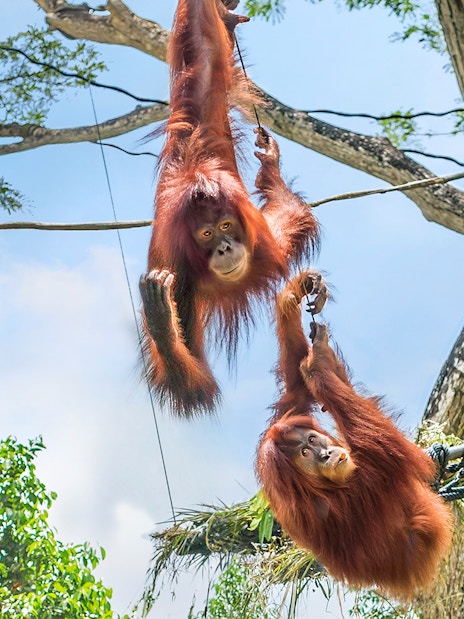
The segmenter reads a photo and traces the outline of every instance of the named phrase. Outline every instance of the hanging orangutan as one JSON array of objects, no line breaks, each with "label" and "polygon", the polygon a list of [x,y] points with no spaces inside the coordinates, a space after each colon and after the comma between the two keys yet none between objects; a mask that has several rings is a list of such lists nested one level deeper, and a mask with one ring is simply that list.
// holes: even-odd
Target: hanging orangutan
[{"label": "hanging orangutan", "polygon": [[[303,273],[288,284],[277,300],[278,334],[281,352],[278,367],[279,375],[284,388],[280,399],[274,407],[274,416],[258,447],[257,456],[257,474],[276,518],[295,543],[313,553],[334,578],[355,587],[378,587],[383,593],[407,600],[434,581],[440,563],[449,548],[452,525],[450,513],[441,498],[432,491],[430,485],[434,478],[434,464],[424,451],[405,437],[382,411],[379,398],[361,396],[353,388],[344,365],[329,346],[326,325],[313,323],[311,327],[312,348],[305,338],[301,323],[299,303],[307,293],[307,280],[314,281],[314,274]],[[320,406],[331,415],[340,436],[335,438],[320,427],[314,416]]]},{"label": "hanging orangutan", "polygon": [[289,273],[289,266],[308,256],[318,243],[318,225],[313,215],[300,198],[285,185],[279,170],[279,147],[267,131],[258,128],[256,144],[260,150],[255,153],[261,164],[255,184],[263,204],[260,210],[253,205],[238,171],[235,153],[236,138],[231,131],[230,101],[246,104],[251,98],[249,89],[235,63],[233,53],[235,25],[249,20],[232,13],[225,7],[236,8],[236,0],[179,0],[168,51],[171,79],[171,112],[166,128],[166,141],[160,158],[159,177],[155,200],[155,220],[149,251],[147,272],[141,279],[140,286],[143,303],[144,349],[148,363],[149,382],[162,403],[168,403],[175,414],[187,417],[214,410],[220,398],[219,388],[207,361],[205,350],[205,329],[214,322],[216,342],[224,344],[229,360],[234,357],[239,335],[239,327],[252,324],[252,309],[255,302],[273,297],[277,283]]}]

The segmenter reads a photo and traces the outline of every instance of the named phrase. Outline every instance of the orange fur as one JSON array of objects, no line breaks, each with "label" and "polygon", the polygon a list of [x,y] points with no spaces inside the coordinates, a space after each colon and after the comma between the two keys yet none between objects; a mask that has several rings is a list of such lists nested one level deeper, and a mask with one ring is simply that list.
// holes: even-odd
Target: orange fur
[{"label": "orange fur", "polygon": [[[167,402],[177,415],[188,416],[214,410],[220,398],[219,389],[206,359],[204,339],[204,331],[213,321],[219,341],[225,345],[230,359],[234,356],[241,325],[252,323],[252,307],[255,300],[266,300],[274,295],[276,283],[288,274],[289,265],[310,253],[318,238],[318,226],[312,214],[299,197],[290,191],[280,177],[278,147],[269,135],[259,145],[266,151],[258,154],[261,164],[259,194],[265,203],[260,210],[254,206],[238,171],[235,152],[235,141],[230,120],[230,99],[247,104],[250,95],[241,73],[235,65],[233,53],[234,27],[246,19],[229,12],[220,0],[179,0],[168,52],[171,74],[171,114],[166,126],[166,141],[160,158],[159,179],[155,200],[155,219],[148,260],[148,274],[155,269],[156,277],[142,278],[141,288],[144,304],[145,350],[149,364],[150,383],[162,402]],[[237,241],[246,249],[248,268],[239,280],[223,281],[209,268],[210,253],[199,246],[194,233],[202,224],[228,216],[235,218],[241,233]],[[167,270],[176,277],[173,285],[158,273]],[[157,289],[151,297],[147,287],[153,286],[153,280]]]},{"label": "orange fur", "polygon": [[[281,351],[279,370],[285,388],[270,426],[263,436],[257,452],[257,473],[277,520],[297,544],[311,551],[334,578],[356,587],[379,587],[382,592],[403,599],[411,598],[421,589],[429,587],[437,574],[438,566],[449,548],[452,525],[450,511],[430,487],[435,472],[432,460],[416,445],[407,439],[383,412],[378,398],[363,398],[353,389],[344,366],[329,346],[324,325],[317,325],[312,349],[303,334],[298,303],[305,293],[291,284],[278,299],[278,332]],[[343,444],[347,446],[356,467],[349,478],[338,484],[324,478],[314,479],[295,466],[295,453],[288,434],[297,428],[307,428],[322,432],[313,415],[317,403],[334,418]],[[295,389],[295,400],[289,390]]]}]

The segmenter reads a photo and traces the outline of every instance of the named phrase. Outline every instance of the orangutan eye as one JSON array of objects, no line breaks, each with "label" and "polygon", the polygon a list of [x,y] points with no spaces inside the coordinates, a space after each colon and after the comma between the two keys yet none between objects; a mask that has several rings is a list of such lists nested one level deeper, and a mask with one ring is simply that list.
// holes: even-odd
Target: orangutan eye
[{"label": "orangutan eye", "polygon": [[214,232],[212,228],[204,228],[202,229],[201,229],[197,232],[198,238],[204,240],[208,240],[212,237]]},{"label": "orangutan eye", "polygon": [[302,456],[305,457],[309,454],[309,449],[307,448],[302,448],[301,453]]},{"label": "orangutan eye", "polygon": [[308,439],[308,443],[313,444],[315,442],[316,438],[315,436],[309,436]]},{"label": "orangutan eye", "polygon": [[231,226],[232,225],[230,221],[225,221],[221,223],[220,228],[223,232],[228,230]]}]

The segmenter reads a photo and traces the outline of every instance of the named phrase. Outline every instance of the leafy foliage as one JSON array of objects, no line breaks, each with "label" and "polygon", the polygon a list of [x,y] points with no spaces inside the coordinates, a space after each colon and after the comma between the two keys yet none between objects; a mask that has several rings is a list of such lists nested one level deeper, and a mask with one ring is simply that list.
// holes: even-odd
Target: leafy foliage
[{"label": "leafy foliage", "polygon": [[355,603],[353,607],[349,612],[351,616],[361,619],[422,619],[422,614],[418,614],[412,607],[406,607],[392,603],[387,599],[372,591],[360,592],[356,597]]},{"label": "leafy foliage", "polygon": [[354,9],[371,8],[377,6],[383,6],[388,9],[394,14],[402,19],[408,15],[414,12],[419,8],[419,4],[412,2],[409,0],[346,0],[347,7],[351,10]]},{"label": "leafy foliage", "polygon": [[[412,109],[405,112],[398,111],[392,112],[393,117],[382,120],[377,121],[382,129],[382,135],[388,139],[396,148],[399,148],[407,142],[409,138],[414,135],[417,129],[417,122],[407,117],[412,113]],[[394,117],[396,113],[398,117]]]},{"label": "leafy foliage", "polygon": [[8,214],[21,210],[27,201],[24,195],[16,189],[2,177],[0,177],[0,207],[8,212]]},{"label": "leafy foliage", "polygon": [[279,615],[279,606],[270,600],[268,591],[262,592],[253,579],[253,566],[245,564],[236,559],[228,567],[220,576],[214,587],[214,596],[208,601],[206,614],[202,611],[194,615],[190,614],[189,619],[250,619],[276,619]]},{"label": "leafy foliage", "polygon": [[464,112],[457,112],[456,115],[456,124],[455,129],[453,133],[456,134],[460,133],[464,131]]},{"label": "leafy foliage", "polygon": [[4,619],[17,619],[22,616],[31,619],[114,619],[110,604],[112,591],[95,578],[92,572],[105,555],[102,548],[98,553],[87,543],[76,545],[65,545],[55,538],[55,532],[48,523],[48,511],[56,497],[55,492],[47,492],[46,486],[36,477],[34,460],[37,454],[44,446],[41,439],[31,440],[28,445],[19,444],[16,439],[10,437],[0,443],[0,616]]},{"label": "leafy foliage", "polygon": [[417,433],[417,437],[416,441],[418,445],[425,449],[435,443],[441,443],[448,446],[452,446],[461,445],[463,441],[461,438],[453,434],[446,434],[444,431],[445,423],[440,424],[432,420],[425,420],[419,428]]},{"label": "leafy foliage", "polygon": [[[371,8],[378,6],[382,6],[387,9],[405,24],[403,32],[396,33],[392,36],[393,40],[405,40],[415,35],[426,48],[445,53],[446,47],[439,23],[435,7],[432,2],[414,2],[410,0],[344,0],[348,10]],[[284,16],[286,0],[247,0],[244,5],[249,17],[261,17],[267,20],[279,21]],[[314,3],[323,0],[309,0]]]},{"label": "leafy foliage", "polygon": [[[0,44],[0,108],[3,112],[0,122],[16,122],[43,125],[52,104],[58,100],[59,96],[67,87],[83,85],[90,79],[94,79],[97,73],[105,69],[104,63],[99,60],[97,52],[87,43],[77,42],[74,49],[67,48],[54,33],[31,27],[26,31],[9,38]],[[24,50],[31,59],[51,66],[36,65],[17,51],[7,51],[13,49]],[[65,77],[51,67],[56,67],[61,71],[77,74],[83,78]]]},{"label": "leafy foliage", "polygon": [[192,569],[196,570],[219,559],[222,567],[227,566],[236,559],[248,568],[250,579],[263,596],[267,596],[273,587],[281,588],[295,582],[295,599],[306,588],[309,581],[322,589],[326,586],[327,577],[325,571],[309,553],[294,546],[275,521],[262,494],[258,493],[252,500],[231,506],[205,506],[200,510],[185,510],[176,514],[176,524],[152,535],[154,551],[142,601],[143,615],[148,614],[165,583],[174,583],[181,572]]},{"label": "leafy foliage", "polygon": [[271,541],[273,536],[275,521],[268,502],[260,490],[249,502],[248,509],[250,520],[248,527],[250,531],[258,530],[259,545]]},{"label": "leafy foliage", "polygon": [[279,21],[283,16],[285,12],[285,7],[284,0],[246,0],[244,7],[247,13],[251,17],[261,17],[268,21],[272,18],[273,21]]},{"label": "leafy foliage", "polygon": [[[436,12],[433,6],[431,11],[425,10],[418,5],[411,12],[411,20],[406,20],[406,26],[403,32],[393,35],[393,40],[397,40],[404,41],[416,35],[420,43],[427,49],[434,50],[441,54],[445,54],[446,48],[444,39]],[[404,16],[408,16],[407,12]]]}]

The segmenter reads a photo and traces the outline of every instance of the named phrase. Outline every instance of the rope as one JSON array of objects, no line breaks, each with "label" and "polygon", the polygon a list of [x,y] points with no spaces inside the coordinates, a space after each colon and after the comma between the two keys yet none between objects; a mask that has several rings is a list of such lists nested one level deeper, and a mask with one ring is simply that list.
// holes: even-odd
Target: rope
[{"label": "rope", "polygon": [[464,470],[460,469],[456,474],[454,479],[440,489],[438,493],[445,501],[453,501],[458,500],[464,498],[464,486],[460,485],[464,477]]},{"label": "rope", "polygon": [[[174,525],[176,521],[175,513],[165,459],[153,397],[148,381],[148,369],[145,357],[143,353],[142,338],[137,317],[134,300],[130,283],[125,255],[120,232],[117,228],[117,235],[122,262],[127,286],[140,349],[144,368],[144,374],[147,385],[159,448],[167,491],[171,509]],[[117,216],[108,169],[100,133],[100,128],[96,112],[96,109],[91,86],[89,86],[89,91],[94,118],[98,136],[98,144],[99,144],[108,188],[114,221],[117,222]]]},{"label": "rope", "polygon": [[[251,82],[248,76],[246,69],[241,51],[236,35],[234,34],[235,45],[237,50],[242,69],[244,75],[247,82],[250,84]],[[253,109],[257,123],[258,128],[260,129],[262,128],[258,114],[256,105],[253,103]]]},{"label": "rope", "polygon": [[44,67],[55,72],[64,77],[84,81],[93,86],[108,89],[126,95],[140,102],[155,103],[167,106],[168,102],[155,99],[146,98],[137,96],[122,88],[116,86],[100,83],[81,74],[62,70],[55,66],[49,63],[37,60],[19,48],[0,46],[0,50],[17,53],[23,56],[30,62],[36,65]]},{"label": "rope", "polygon": [[317,294],[317,291],[314,291],[314,285],[312,290],[311,291],[307,291],[305,285],[306,299],[307,308],[306,306],[306,312],[311,314],[311,327],[312,327],[311,331],[312,331],[316,324],[315,315],[316,314],[315,309],[315,303],[309,299],[309,295],[310,296],[314,294]]},{"label": "rope", "polygon": [[[435,443],[425,451],[437,465],[437,474],[436,479],[432,486],[435,491],[446,501],[452,501],[464,499],[464,487],[463,483],[464,477],[464,458],[461,458],[459,462],[448,465],[449,460],[452,456],[448,447],[439,443]],[[441,485],[444,479],[448,479],[451,475],[453,477],[447,484]]]}]

